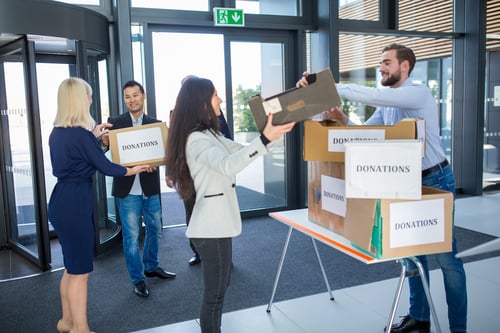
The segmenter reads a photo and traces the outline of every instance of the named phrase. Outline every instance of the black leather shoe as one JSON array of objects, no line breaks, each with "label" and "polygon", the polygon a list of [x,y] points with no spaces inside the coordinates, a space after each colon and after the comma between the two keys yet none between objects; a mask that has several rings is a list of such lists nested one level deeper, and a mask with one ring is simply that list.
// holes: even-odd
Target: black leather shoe
[{"label": "black leather shoe", "polygon": [[397,324],[392,325],[391,329],[388,333],[430,333],[430,321],[419,321],[414,319],[407,315],[403,317],[403,319]]},{"label": "black leather shoe", "polygon": [[148,272],[144,272],[145,276],[148,277],[158,277],[162,279],[173,278],[177,277],[176,276],[176,274],[171,272],[168,272],[163,269],[159,267],[154,270],[155,271]]},{"label": "black leather shoe", "polygon": [[145,283],[145,281],[138,281],[134,286],[134,292],[138,295],[142,297],[146,297],[149,296],[149,291]]},{"label": "black leather shoe", "polygon": [[189,265],[196,265],[200,263],[201,263],[200,255],[196,254],[192,256],[189,261],[188,260]]}]

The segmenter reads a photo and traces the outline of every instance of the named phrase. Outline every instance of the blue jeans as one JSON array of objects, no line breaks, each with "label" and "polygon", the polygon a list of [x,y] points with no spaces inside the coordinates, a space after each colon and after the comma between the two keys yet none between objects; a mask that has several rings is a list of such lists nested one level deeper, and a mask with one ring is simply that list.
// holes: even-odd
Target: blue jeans
[{"label": "blue jeans", "polygon": [[223,304],[226,291],[230,280],[232,260],[232,238],[192,238],[191,240],[201,257],[204,287],[203,298],[200,313],[200,324],[202,333],[219,333],[221,330],[221,324]]},{"label": "blue jeans", "polygon": [[[448,318],[451,331],[456,331],[465,332],[467,325],[467,301],[466,278],[462,260],[455,257],[457,251],[455,238],[453,237],[452,251],[447,253],[441,253],[418,257],[422,264],[425,271],[426,277],[429,282],[429,272],[427,258],[431,256],[435,258],[442,271],[448,308]],[[410,296],[410,304],[409,315],[416,320],[430,321],[430,311],[422,284],[419,276],[414,276],[409,278]],[[422,185],[450,191],[455,195],[455,179],[451,167],[449,165],[422,178]],[[410,269],[416,269],[415,265],[410,261]]]},{"label": "blue jeans", "polygon": [[[159,261],[158,256],[159,240],[161,237],[161,208],[159,195],[154,195],[149,197],[137,195],[129,195],[123,198],[117,198],[117,202],[119,210],[122,227],[123,246],[126,264],[131,279],[132,285],[145,279],[143,271],[154,271],[158,266]],[[143,217],[145,228],[145,236],[142,261],[140,255],[140,246],[139,237],[141,225],[140,217]]]}]

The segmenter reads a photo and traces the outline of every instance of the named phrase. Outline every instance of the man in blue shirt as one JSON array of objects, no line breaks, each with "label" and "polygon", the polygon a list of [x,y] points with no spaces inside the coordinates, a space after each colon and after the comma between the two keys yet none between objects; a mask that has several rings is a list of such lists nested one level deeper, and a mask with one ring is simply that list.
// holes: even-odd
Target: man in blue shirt
[{"label": "man in blue shirt", "polygon": [[[338,84],[337,87],[340,97],[376,107],[375,113],[363,124],[368,125],[394,125],[400,120],[406,118],[419,118],[425,120],[425,132],[426,144],[425,155],[422,162],[422,185],[437,188],[455,193],[455,181],[452,169],[447,160],[441,144],[439,133],[439,115],[437,105],[430,91],[425,85],[412,82],[409,76],[415,65],[416,57],[411,49],[399,44],[391,44],[383,49],[381,56],[379,70],[382,76],[381,83],[385,88],[375,88],[362,86],[354,84]],[[448,309],[449,324],[451,332],[457,333],[466,331],[467,321],[467,302],[466,279],[462,261],[454,256],[457,252],[455,239],[453,239],[452,252],[433,254],[443,273]],[[390,330],[391,333],[406,333],[413,332],[426,333],[430,332],[430,311],[420,276],[409,277],[410,297],[410,306],[408,314],[404,316],[400,323],[393,325]],[[342,125],[355,125],[340,108],[336,107],[324,112],[329,116],[337,121]],[[422,264],[429,282],[429,274],[427,256],[418,256]],[[308,73],[304,73],[303,78],[297,82],[297,87],[306,86],[307,82],[306,77]],[[410,261],[410,269],[416,269],[414,264]]]}]

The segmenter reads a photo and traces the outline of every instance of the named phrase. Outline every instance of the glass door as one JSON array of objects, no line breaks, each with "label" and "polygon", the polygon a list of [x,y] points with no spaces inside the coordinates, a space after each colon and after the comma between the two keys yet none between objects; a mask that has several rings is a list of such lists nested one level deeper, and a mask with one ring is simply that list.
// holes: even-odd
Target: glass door
[{"label": "glass door", "polygon": [[[154,92],[157,118],[168,122],[168,114],[175,104],[175,99],[180,88],[181,80],[189,74],[207,78],[213,81],[219,95],[224,101],[221,107],[233,135],[235,141],[246,144],[259,135],[248,105],[248,99],[255,94],[269,96],[290,88],[286,84],[288,64],[294,63],[287,57],[293,53],[285,50],[291,50],[291,37],[286,33],[274,33],[267,32],[261,36],[240,32],[236,33],[159,31],[152,33],[153,67],[151,71],[154,78]],[[276,146],[272,153],[254,162],[237,175],[237,191],[241,210],[247,213],[286,207],[290,205],[289,198],[290,189],[286,185],[295,183],[287,180],[291,165],[287,162],[290,158],[287,152],[288,136]],[[134,64],[142,60],[142,53],[138,52],[134,55]],[[146,87],[151,97],[153,87]],[[148,63],[144,63],[147,78],[148,72]],[[289,74],[288,80],[295,82],[293,76]],[[164,188],[165,193],[172,189]]]},{"label": "glass door", "polygon": [[38,106],[37,94],[33,88],[36,84],[34,53],[34,44],[22,38],[0,49],[1,85],[2,102],[1,109],[1,143],[3,148],[1,159],[4,180],[2,189],[4,198],[3,202],[4,210],[3,218],[8,244],[15,250],[44,270],[48,270],[50,266],[50,250],[46,212],[46,204],[39,204],[45,201],[43,186],[37,186],[43,178],[43,167],[38,166],[36,156],[41,156],[40,146],[33,143],[41,141],[33,129],[38,120],[35,110]]},{"label": "glass door", "polygon": [[[285,45],[282,41],[270,42],[233,40],[229,42],[231,58],[231,99],[234,140],[245,145],[260,135],[258,131],[248,104],[248,100],[255,95],[260,95],[265,98],[286,90],[285,83]],[[271,153],[260,158],[237,175],[238,193],[241,210],[269,209],[287,206],[286,179],[286,140],[282,140],[273,146]]]}]

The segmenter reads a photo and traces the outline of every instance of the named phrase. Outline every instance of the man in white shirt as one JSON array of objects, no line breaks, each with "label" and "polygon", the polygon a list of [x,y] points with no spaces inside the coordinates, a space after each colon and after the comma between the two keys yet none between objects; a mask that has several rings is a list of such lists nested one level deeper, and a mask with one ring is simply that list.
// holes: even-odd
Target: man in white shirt
[{"label": "man in white shirt", "polygon": [[[337,87],[340,97],[376,107],[375,113],[363,124],[368,125],[393,125],[403,118],[416,118],[425,119],[426,150],[422,163],[422,184],[455,193],[455,181],[452,169],[447,160],[439,136],[439,115],[437,105],[430,91],[425,85],[412,82],[409,76],[415,65],[416,57],[411,49],[399,44],[391,44],[383,49],[381,56],[379,70],[382,76],[381,83],[384,87],[380,88],[367,87],[354,84],[338,84]],[[457,252],[454,238],[452,252],[433,254],[443,273],[448,309],[450,331],[454,333],[466,332],[467,320],[467,298],[465,273],[462,260],[454,257]],[[390,330],[391,333],[406,333],[413,332],[430,333],[430,311],[420,277],[416,276],[409,277],[410,297],[410,308],[408,314],[404,316],[400,323],[393,325]],[[355,125],[340,108],[336,107],[324,112],[329,116],[343,125]],[[427,277],[429,282],[429,274],[427,256],[419,256]],[[306,78],[307,73],[297,83],[297,88],[308,85]],[[410,269],[416,269],[415,265],[410,261]]]}]

